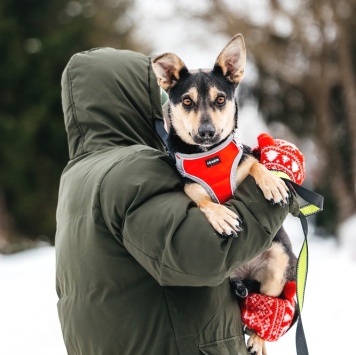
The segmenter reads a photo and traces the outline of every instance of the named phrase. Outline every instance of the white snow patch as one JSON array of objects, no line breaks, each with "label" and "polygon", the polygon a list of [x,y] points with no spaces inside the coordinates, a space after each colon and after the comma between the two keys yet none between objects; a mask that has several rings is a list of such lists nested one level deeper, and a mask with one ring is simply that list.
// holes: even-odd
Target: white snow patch
[{"label": "white snow patch", "polygon": [[0,354],[7,355],[62,355],[66,354],[65,348],[62,339],[56,306],[57,298],[55,287],[55,263],[54,248],[48,247],[44,247],[8,256],[0,256]]},{"label": "white snow patch", "polygon": [[353,215],[345,221],[340,226],[337,234],[338,234],[340,242],[345,249],[346,250],[347,250],[349,255],[356,261],[356,215]]}]

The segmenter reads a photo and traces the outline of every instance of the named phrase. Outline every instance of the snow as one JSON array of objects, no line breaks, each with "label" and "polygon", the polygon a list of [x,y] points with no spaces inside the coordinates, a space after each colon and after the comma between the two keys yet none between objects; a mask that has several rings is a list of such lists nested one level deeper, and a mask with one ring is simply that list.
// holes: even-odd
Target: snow
[{"label": "snow", "polygon": [[356,215],[355,215],[353,216],[352,216],[343,223],[340,227],[337,233],[339,236],[340,241],[345,248],[347,248],[348,254],[352,257],[355,262],[356,260],[356,240],[355,236],[356,224]]},{"label": "snow", "polygon": [[[9,256],[0,256],[0,354],[7,355],[65,355],[66,351],[63,343],[56,308],[57,297],[55,291],[55,260],[54,247],[42,247]],[[355,283],[351,280],[356,274],[356,264],[347,244],[338,245],[335,239],[322,239],[313,235],[313,228],[310,228],[309,249],[309,270],[304,307],[302,317],[310,354],[340,354],[340,336],[344,339],[352,339],[355,330],[354,321],[356,317],[356,307],[344,297],[346,291],[352,298],[356,291]],[[278,355],[295,355],[295,326],[285,336],[275,343],[268,343],[269,354]],[[298,219],[291,217],[287,219],[286,226],[292,240],[297,254],[303,240],[302,232]],[[347,230],[351,235],[356,228],[356,218],[352,217],[346,224]]]},{"label": "snow", "polygon": [[55,290],[55,256],[53,247],[43,247],[8,256],[0,255],[0,355],[62,355],[67,354],[61,337],[60,325],[58,320],[56,306],[57,298]]}]

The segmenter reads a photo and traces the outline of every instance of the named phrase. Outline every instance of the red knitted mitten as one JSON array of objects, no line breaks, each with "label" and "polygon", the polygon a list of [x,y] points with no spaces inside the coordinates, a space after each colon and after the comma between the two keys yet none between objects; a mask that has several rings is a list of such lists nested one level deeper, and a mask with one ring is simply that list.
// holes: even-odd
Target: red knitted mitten
[{"label": "red knitted mitten", "polygon": [[254,150],[260,150],[260,163],[264,164],[269,170],[282,172],[288,175],[291,180],[300,185],[304,181],[305,173],[305,169],[304,156],[295,145],[284,140],[278,139],[274,139],[266,133],[264,133],[258,136],[258,146]]},{"label": "red knitted mitten", "polygon": [[254,331],[258,336],[267,341],[275,341],[285,334],[290,327],[292,323],[295,312],[295,302],[294,298],[296,293],[296,282],[287,282],[284,288],[282,295],[283,298],[266,296],[262,294],[254,293],[249,294],[242,302],[241,307],[242,320],[248,328]]}]

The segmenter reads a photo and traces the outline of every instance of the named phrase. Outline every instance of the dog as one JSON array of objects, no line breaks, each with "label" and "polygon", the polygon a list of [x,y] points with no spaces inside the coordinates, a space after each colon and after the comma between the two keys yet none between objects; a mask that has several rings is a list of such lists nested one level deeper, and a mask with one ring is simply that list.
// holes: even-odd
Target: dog
[{"label": "dog", "polygon": [[[253,177],[267,200],[274,204],[284,205],[289,203],[290,192],[284,181],[271,172],[259,162],[253,154],[251,148],[238,142],[237,129],[238,111],[236,89],[244,76],[246,60],[246,50],[242,34],[237,34],[223,49],[217,58],[214,67],[210,69],[189,70],[181,59],[173,53],[165,53],[152,59],[152,66],[159,85],[168,94],[169,100],[168,104],[164,109],[165,126],[168,133],[171,150],[175,156],[178,170],[186,177],[184,191],[197,205],[217,232],[224,236],[237,236],[242,224],[239,216],[219,202],[223,199],[232,195],[235,190],[249,174]],[[269,249],[249,262],[234,270],[230,277],[234,284],[236,294],[240,297],[246,297],[249,292],[257,290],[264,294],[277,297],[281,294],[286,281],[291,281],[295,279],[296,258],[292,251],[291,242],[282,227],[275,237]],[[227,172],[227,182],[225,187],[217,186],[202,181],[199,171],[207,170],[211,167],[221,163],[220,158],[222,150],[226,151],[226,146],[230,150],[227,154],[231,162]],[[248,340],[248,348],[251,354],[266,355],[265,342],[254,333]]]}]

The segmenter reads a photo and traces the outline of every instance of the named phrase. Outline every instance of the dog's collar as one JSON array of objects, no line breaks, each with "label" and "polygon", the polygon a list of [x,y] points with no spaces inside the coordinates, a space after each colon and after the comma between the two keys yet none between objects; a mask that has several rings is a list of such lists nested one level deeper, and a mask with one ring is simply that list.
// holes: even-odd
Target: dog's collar
[{"label": "dog's collar", "polygon": [[208,156],[213,155],[221,151],[227,147],[231,142],[234,142],[240,149],[244,149],[242,143],[240,143],[237,131],[235,129],[229,136],[219,143],[212,148],[204,152],[195,153],[189,154],[177,152],[174,152],[175,159],[178,156],[182,158],[189,159],[197,159],[204,158]]},{"label": "dog's collar", "polygon": [[170,140],[169,135],[165,129],[163,120],[156,118],[155,123],[156,131],[164,145],[167,151],[174,160],[176,160],[176,154],[189,158],[199,158],[204,157],[215,152],[217,152],[225,148],[229,143],[233,141],[237,145],[238,145],[240,149],[243,149],[243,146],[239,139],[238,133],[236,129],[225,139],[221,142],[208,151],[199,153],[187,154],[176,152],[173,148]]}]

